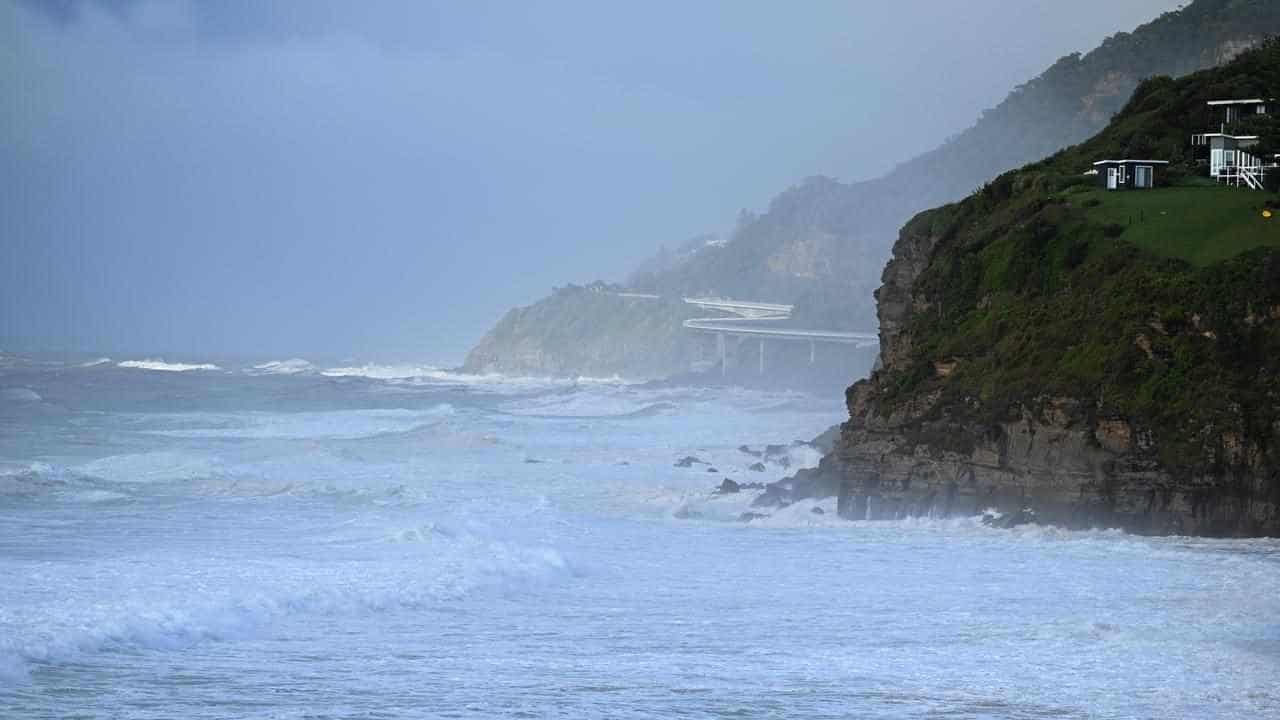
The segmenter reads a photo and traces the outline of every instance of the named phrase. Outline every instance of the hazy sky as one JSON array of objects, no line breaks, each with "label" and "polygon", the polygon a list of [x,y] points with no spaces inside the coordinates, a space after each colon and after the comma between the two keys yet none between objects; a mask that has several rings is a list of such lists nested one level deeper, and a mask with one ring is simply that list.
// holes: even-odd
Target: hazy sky
[{"label": "hazy sky", "polygon": [[730,225],[739,208],[762,208],[774,194],[809,174],[865,179],[941,142],[1064,53],[1085,49],[1178,5],[1177,0],[898,0],[894,2],[386,2],[334,0],[85,0],[0,2],[0,348],[199,354],[402,356],[454,361],[510,305],[531,303],[556,284],[618,278],[659,245]]}]

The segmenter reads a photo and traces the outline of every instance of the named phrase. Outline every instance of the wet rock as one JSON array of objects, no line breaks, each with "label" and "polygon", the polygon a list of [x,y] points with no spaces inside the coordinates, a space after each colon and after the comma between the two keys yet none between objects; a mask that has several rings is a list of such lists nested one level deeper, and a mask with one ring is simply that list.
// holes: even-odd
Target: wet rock
[{"label": "wet rock", "polygon": [[784,507],[790,503],[789,491],[777,485],[771,485],[766,487],[765,491],[753,500],[752,507]]},{"label": "wet rock", "polygon": [[785,469],[791,467],[791,462],[788,456],[783,455],[775,458],[771,458],[771,462]]},{"label": "wet rock", "polygon": [[786,454],[786,446],[779,444],[768,444],[764,450],[764,456],[767,458],[772,458],[776,456],[782,456]]},{"label": "wet rock", "polygon": [[744,444],[739,446],[738,450],[743,453],[757,458],[762,457],[763,453],[759,451],[753,450],[748,446]]},{"label": "wet rock", "polygon": [[761,462],[757,462],[748,466],[748,470],[755,472],[763,472],[766,470],[766,466]]},{"label": "wet rock", "polygon": [[695,456],[685,456],[677,461],[674,465],[676,467],[683,468],[687,468],[691,467],[695,464],[701,464],[706,465],[708,463]]},{"label": "wet rock", "polygon": [[989,527],[1004,529],[1009,529],[1025,525],[1039,523],[1036,514],[1031,508],[1023,508],[1015,512],[1007,514],[993,512],[984,512],[981,517],[982,524]]},{"label": "wet rock", "polygon": [[702,513],[688,509],[687,507],[681,507],[673,513],[673,516],[678,519],[694,519],[702,517]]},{"label": "wet rock", "polygon": [[719,494],[735,494],[741,492],[741,486],[733,480],[729,478],[725,478],[716,491]]},{"label": "wet rock", "polygon": [[1004,518],[1002,527],[1007,529],[1030,524],[1035,524],[1038,522],[1035,512],[1029,508],[1023,508],[1016,512],[1011,514]]},{"label": "wet rock", "polygon": [[741,522],[750,522],[754,520],[763,519],[769,517],[768,515],[752,512],[743,512],[738,519]]},{"label": "wet rock", "polygon": [[539,459],[533,458],[526,458],[524,461],[525,464],[543,464],[545,461]]},{"label": "wet rock", "polygon": [[713,467],[709,467],[705,469],[707,473],[717,473],[719,472],[717,468]]},{"label": "wet rock", "polygon": [[814,507],[811,509],[811,513],[817,515],[824,515],[825,511],[820,507]]}]

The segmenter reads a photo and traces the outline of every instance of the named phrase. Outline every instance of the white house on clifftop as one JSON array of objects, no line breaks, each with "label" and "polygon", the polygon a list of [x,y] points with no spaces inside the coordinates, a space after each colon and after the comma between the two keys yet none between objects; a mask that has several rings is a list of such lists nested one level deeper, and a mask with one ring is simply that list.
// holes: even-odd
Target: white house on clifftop
[{"label": "white house on clifftop", "polygon": [[1236,186],[1245,185],[1254,189],[1262,189],[1267,170],[1276,171],[1280,156],[1264,159],[1248,151],[1259,143],[1258,135],[1232,134],[1232,127],[1247,117],[1259,115],[1267,115],[1280,109],[1274,99],[1254,98],[1250,99],[1215,100],[1207,102],[1219,123],[1218,131],[1192,135],[1192,146],[1207,146],[1209,150],[1209,175],[1215,180]]}]

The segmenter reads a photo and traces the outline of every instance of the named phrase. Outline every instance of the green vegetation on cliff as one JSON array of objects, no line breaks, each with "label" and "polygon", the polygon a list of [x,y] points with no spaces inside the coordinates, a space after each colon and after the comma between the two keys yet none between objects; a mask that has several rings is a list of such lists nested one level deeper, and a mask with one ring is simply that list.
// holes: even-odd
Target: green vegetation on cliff
[{"label": "green vegetation on cliff", "polygon": [[620,286],[597,283],[585,286],[569,285],[530,306],[511,309],[468,355],[463,368],[466,372],[574,376],[651,378],[686,372],[696,355],[698,338],[682,326],[683,321],[695,315],[695,309],[681,301],[627,295]]},{"label": "green vegetation on cliff", "polygon": [[1087,219],[1095,225],[1123,227],[1123,240],[1160,255],[1182,259],[1202,267],[1234,256],[1253,248],[1280,246],[1280,229],[1276,218],[1266,219],[1262,214],[1268,200],[1275,200],[1264,193],[1249,192],[1223,186],[1202,186],[1162,188],[1146,192],[1109,192],[1097,189],[1071,195],[1070,202],[1075,206],[1084,208]]},{"label": "green vegetation on cliff", "polygon": [[1090,424],[1101,418],[1123,418],[1166,467],[1191,475],[1219,475],[1259,459],[1240,456],[1240,447],[1267,448],[1280,426],[1280,217],[1262,218],[1264,207],[1280,205],[1275,194],[1244,189],[1182,186],[1145,191],[1105,193],[1083,174],[1096,159],[1117,157],[1168,158],[1175,182],[1199,172],[1189,136],[1207,127],[1207,99],[1268,95],[1280,90],[1280,42],[1271,41],[1227,66],[1181,79],[1157,78],[1144,82],[1114,122],[1095,138],[1021,170],[1003,174],[964,201],[919,215],[902,232],[936,239],[926,265],[911,289],[911,307],[894,360],[877,379],[881,413],[935,396],[930,413],[981,428],[1063,396],[1079,400]]}]

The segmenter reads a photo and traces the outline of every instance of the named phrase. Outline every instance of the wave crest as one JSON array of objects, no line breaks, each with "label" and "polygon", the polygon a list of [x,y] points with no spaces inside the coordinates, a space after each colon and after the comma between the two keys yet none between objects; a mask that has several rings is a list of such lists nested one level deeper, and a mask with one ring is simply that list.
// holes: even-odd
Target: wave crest
[{"label": "wave crest", "polygon": [[207,363],[190,364],[186,363],[170,363],[160,359],[146,359],[142,360],[136,360],[122,361],[116,365],[121,368],[171,372],[206,371],[217,371],[223,369],[215,364]]}]

